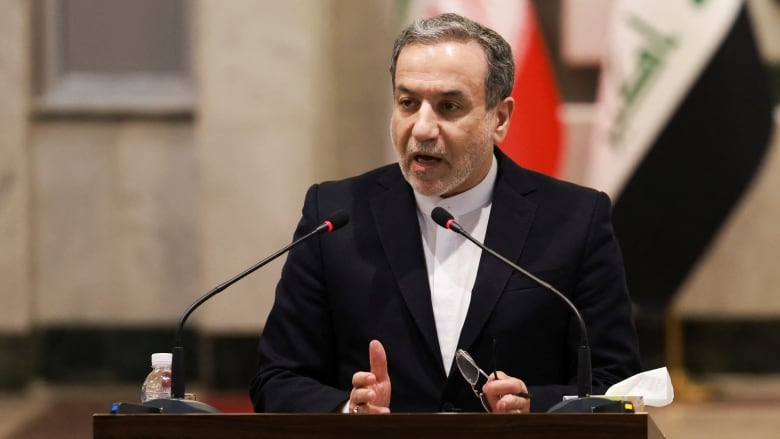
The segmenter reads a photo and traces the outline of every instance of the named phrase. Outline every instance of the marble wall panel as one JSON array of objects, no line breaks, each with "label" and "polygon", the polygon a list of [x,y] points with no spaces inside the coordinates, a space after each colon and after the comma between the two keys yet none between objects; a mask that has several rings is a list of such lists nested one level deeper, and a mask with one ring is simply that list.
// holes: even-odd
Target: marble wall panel
[{"label": "marble wall panel", "polygon": [[197,178],[191,127],[188,123],[124,122],[86,122],[61,121],[36,124],[33,138],[34,162],[33,210],[34,214],[33,266],[35,283],[34,312],[37,324],[116,324],[123,325],[159,323],[167,324],[176,319],[197,286]]},{"label": "marble wall panel", "polygon": [[117,281],[126,293],[117,298],[122,310],[120,321],[127,324],[169,323],[178,319],[194,295],[198,295],[198,198],[199,184],[191,124],[187,122],[173,123],[167,122],[151,123],[137,122],[125,124],[118,130],[116,144],[119,169],[116,177],[118,210],[116,232],[120,239],[117,257],[119,269]]},{"label": "marble wall panel", "polygon": [[116,123],[84,123],[54,122],[37,124],[32,132],[33,170],[32,201],[33,223],[32,227],[34,296],[33,301],[35,321],[37,325],[109,321],[121,313],[116,297],[126,293],[117,281],[119,270],[116,257],[120,238],[116,235],[117,209],[115,178],[118,167],[114,145],[116,133]]},{"label": "marble wall panel", "polygon": [[[351,0],[311,2],[305,1],[278,2],[264,1],[219,3],[199,2],[199,83],[200,109],[197,125],[199,158],[203,180],[201,228],[204,290],[214,286],[290,242],[307,186],[320,181],[354,175],[394,159],[389,139],[390,82],[387,71],[394,33],[392,16],[396,4],[390,1],[372,2]],[[270,309],[283,258],[232,288],[229,297],[221,298],[203,311],[202,321],[211,331],[258,331]]]},{"label": "marble wall panel", "polygon": [[27,108],[28,98],[25,92],[29,88],[27,54],[29,47],[29,29],[27,20],[28,6],[26,2],[18,0],[5,2],[0,17],[0,243],[0,279],[3,283],[0,293],[0,332],[19,333],[27,330],[31,322],[30,310],[29,219],[29,152],[26,146],[27,134]]}]

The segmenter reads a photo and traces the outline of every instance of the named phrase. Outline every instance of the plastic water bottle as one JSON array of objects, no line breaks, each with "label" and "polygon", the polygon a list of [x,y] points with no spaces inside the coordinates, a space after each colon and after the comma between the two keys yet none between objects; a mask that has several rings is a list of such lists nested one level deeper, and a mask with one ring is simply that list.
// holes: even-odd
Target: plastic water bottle
[{"label": "plastic water bottle", "polygon": [[151,362],[152,370],[147,376],[141,388],[141,403],[151,400],[171,397],[171,377],[172,353],[155,353],[151,355]]}]

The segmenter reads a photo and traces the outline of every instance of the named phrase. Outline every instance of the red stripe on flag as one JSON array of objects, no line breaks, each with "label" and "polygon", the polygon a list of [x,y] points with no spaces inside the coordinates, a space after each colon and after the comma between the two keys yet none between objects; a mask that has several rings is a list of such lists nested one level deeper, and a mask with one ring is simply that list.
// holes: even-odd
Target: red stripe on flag
[{"label": "red stripe on flag", "polygon": [[515,109],[511,121],[511,127],[507,137],[500,146],[502,150],[520,165],[557,177],[561,171],[562,153],[562,126],[559,116],[559,97],[545,44],[536,21],[535,13],[530,9],[524,31],[526,40],[522,47],[526,50],[515,54],[516,67],[515,84],[512,96],[515,101]]}]

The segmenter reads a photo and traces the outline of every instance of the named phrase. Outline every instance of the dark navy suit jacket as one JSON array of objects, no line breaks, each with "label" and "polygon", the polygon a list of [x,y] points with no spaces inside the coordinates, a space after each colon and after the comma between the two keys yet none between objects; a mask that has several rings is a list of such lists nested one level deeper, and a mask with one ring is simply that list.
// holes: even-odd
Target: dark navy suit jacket
[{"label": "dark navy suit jacket", "polygon": [[[392,386],[391,411],[396,412],[455,410],[482,411],[480,403],[455,367],[445,376],[436,333],[414,195],[396,163],[346,180],[317,184],[308,189],[296,238],[316,228],[329,213],[345,208],[351,220],[344,228],[308,241],[290,251],[277,287],[274,303],[260,339],[258,369],[249,390],[257,412],[326,412],[335,410],[349,398],[353,372],[369,370],[368,343],[378,338],[385,347]],[[610,385],[640,371],[637,340],[619,247],[611,227],[609,198],[604,194],[520,168],[496,148],[498,170],[485,244],[560,290],[578,307],[586,322],[591,345],[594,394],[602,393]],[[468,350],[483,369],[492,371],[494,338],[498,369],[525,381],[532,395],[531,411],[544,411],[567,395],[576,394],[576,353],[580,338],[579,326],[562,300],[490,255],[483,253],[458,347]]]}]

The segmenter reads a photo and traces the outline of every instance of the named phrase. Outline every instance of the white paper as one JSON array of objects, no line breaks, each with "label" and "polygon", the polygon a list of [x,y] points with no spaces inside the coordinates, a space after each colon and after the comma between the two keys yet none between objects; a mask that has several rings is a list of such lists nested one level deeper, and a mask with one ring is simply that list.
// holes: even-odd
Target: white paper
[{"label": "white paper", "polygon": [[642,396],[645,405],[656,407],[661,407],[670,404],[674,398],[674,391],[670,376],[666,367],[662,367],[637,374],[611,386],[604,395],[609,396]]}]

